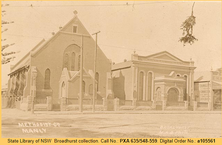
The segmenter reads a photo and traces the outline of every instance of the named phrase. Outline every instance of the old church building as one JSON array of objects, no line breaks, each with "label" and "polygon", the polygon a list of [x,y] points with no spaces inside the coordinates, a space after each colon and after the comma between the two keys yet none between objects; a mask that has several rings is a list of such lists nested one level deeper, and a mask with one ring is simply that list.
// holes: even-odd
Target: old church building
[{"label": "old church building", "polygon": [[[85,103],[92,98],[93,88],[94,62],[95,42],[94,40],[76,15],[71,20],[47,41],[43,40],[38,44],[17,63],[13,66],[11,68],[10,78],[8,82],[8,90],[7,95],[11,97],[18,97],[20,101],[20,109],[26,110],[30,110],[30,106],[32,103],[32,97],[34,97],[34,103],[36,108],[40,104],[38,109],[45,109],[49,110],[56,109],[60,109],[61,99],[65,97],[65,104],[78,104],[80,80],[80,66],[81,50],[83,47],[83,80],[82,84],[83,90],[83,99],[86,100]],[[96,82],[97,98],[98,102],[102,102],[102,98],[106,97],[106,84],[107,72],[111,72],[111,62],[107,58],[99,47],[97,49],[97,55]]]},{"label": "old church building", "polygon": [[131,55],[131,60],[116,64],[112,65],[113,90],[115,98],[119,98],[120,104],[120,108],[126,108],[140,106],[145,106],[149,109],[158,109],[159,105],[163,110],[172,107],[181,107],[186,109],[193,104],[194,96],[194,69],[195,69],[193,61],[184,61],[178,58],[166,51],[147,56],[141,56],[135,53]]}]

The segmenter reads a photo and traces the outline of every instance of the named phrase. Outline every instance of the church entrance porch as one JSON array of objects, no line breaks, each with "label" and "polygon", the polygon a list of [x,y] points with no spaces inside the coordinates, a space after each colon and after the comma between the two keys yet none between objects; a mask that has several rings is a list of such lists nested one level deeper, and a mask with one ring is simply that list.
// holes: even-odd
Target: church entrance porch
[{"label": "church entrance porch", "polygon": [[172,89],[169,89],[168,93],[166,94],[168,94],[167,97],[167,106],[178,106],[179,105],[178,100],[179,96],[179,92],[178,89],[174,88],[170,88]]},{"label": "church entrance porch", "polygon": [[[187,98],[185,96],[187,92],[187,86],[186,77],[177,75],[173,71],[170,75],[160,76],[155,78],[154,81],[154,92],[154,101],[157,109],[158,106],[162,106],[162,110],[186,110],[188,109]],[[159,101],[159,105],[158,103]]]}]

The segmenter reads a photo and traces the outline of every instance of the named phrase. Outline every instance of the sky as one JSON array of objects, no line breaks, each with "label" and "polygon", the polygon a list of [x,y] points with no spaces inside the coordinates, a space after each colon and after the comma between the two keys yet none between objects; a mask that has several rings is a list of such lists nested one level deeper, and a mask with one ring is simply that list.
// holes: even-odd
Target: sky
[{"label": "sky", "polygon": [[[196,71],[207,71],[214,70],[221,67],[221,2],[195,2],[194,9],[194,15],[196,18],[196,24],[193,33],[198,40],[192,45],[183,46],[179,39],[182,35],[182,31],[180,27],[183,21],[191,15],[193,2],[153,1],[154,2],[142,1],[93,1],[65,1],[61,2],[57,1],[49,2],[51,1],[2,1],[3,7],[1,9],[6,11],[6,15],[1,18],[4,20],[13,21],[15,22],[2,28],[9,28],[7,32],[2,33],[2,39],[8,39],[1,44],[16,43],[6,51],[18,51],[14,60],[6,65],[2,65],[2,83],[3,87],[7,83],[8,77],[7,75],[10,71],[10,65],[14,64],[18,61],[36,45],[43,39],[47,40],[52,37],[52,32],[57,32],[61,26],[63,26],[74,16],[73,11],[78,11],[78,17],[89,32],[91,34],[98,31],[102,31],[98,35],[98,44],[107,57],[116,63],[131,59],[131,55],[135,50],[138,55],[146,56],[163,51],[166,51],[185,61],[193,60],[196,67]],[[9,6],[4,6],[5,4],[9,4]]]}]

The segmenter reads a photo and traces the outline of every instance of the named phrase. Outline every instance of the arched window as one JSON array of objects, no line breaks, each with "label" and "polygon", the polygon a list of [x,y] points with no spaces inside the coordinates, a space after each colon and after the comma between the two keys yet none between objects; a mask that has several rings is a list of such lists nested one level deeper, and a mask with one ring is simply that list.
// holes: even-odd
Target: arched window
[{"label": "arched window", "polygon": [[85,81],[83,81],[82,84],[83,93],[85,93]]},{"label": "arched window", "polygon": [[148,74],[148,96],[147,100],[150,101],[151,100],[152,92],[152,83],[153,79],[152,81],[153,76],[152,78],[152,74],[150,71]]},{"label": "arched window", "polygon": [[71,56],[71,71],[75,71],[75,53],[73,52]]},{"label": "arched window", "polygon": [[68,71],[74,71],[78,70],[78,66],[79,67],[77,62],[79,58],[78,58],[80,51],[80,47],[74,44],[71,44],[73,45],[69,45],[64,51],[63,56],[63,68],[67,68]]},{"label": "arched window", "polygon": [[69,56],[67,52],[66,55],[65,53],[63,60],[64,58],[63,63],[63,68],[67,68],[69,71]]},{"label": "arched window", "polygon": [[50,89],[50,69],[46,69],[45,74],[45,80],[44,85],[44,89]]},{"label": "arched window", "polygon": [[95,77],[96,83],[97,85],[96,84],[97,91],[98,93],[99,89],[99,74],[100,73],[96,72],[96,76]]},{"label": "arched window", "polygon": [[140,72],[139,75],[139,96],[138,100],[143,100],[143,94],[144,80],[144,72]]},{"label": "arched window", "polygon": [[79,55],[78,58],[78,72],[80,69],[80,61],[81,55]]},{"label": "arched window", "polygon": [[93,95],[93,85],[91,83],[89,86],[89,95]]}]

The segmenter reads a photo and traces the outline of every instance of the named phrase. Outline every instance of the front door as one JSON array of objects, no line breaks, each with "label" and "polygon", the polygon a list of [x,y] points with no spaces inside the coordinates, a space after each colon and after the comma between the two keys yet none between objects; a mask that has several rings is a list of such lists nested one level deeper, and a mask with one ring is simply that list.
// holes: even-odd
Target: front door
[{"label": "front door", "polygon": [[167,105],[169,106],[173,106],[178,105],[178,101],[179,93],[177,89],[175,88],[171,88],[170,90],[169,88],[167,100]]}]

